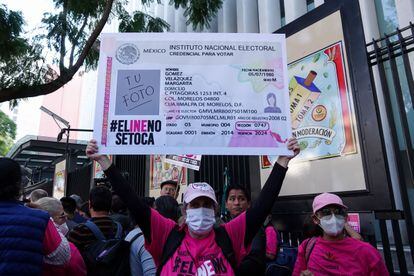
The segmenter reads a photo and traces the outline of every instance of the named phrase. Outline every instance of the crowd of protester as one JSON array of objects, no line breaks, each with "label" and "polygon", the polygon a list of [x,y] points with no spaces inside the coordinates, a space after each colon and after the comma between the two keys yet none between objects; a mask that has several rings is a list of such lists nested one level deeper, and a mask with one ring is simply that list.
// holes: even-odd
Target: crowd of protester
[{"label": "crowd of protester", "polygon": [[271,209],[279,194],[290,160],[300,152],[296,139],[290,139],[287,147],[294,152],[294,156],[280,156],[257,199],[252,203],[249,191],[243,186],[234,183],[228,187],[224,196],[227,215],[220,218],[218,202],[213,188],[205,182],[189,184],[183,195],[183,205],[177,203],[180,184],[169,179],[161,184],[160,195],[157,199],[138,197],[121,173],[105,155],[99,155],[97,143],[92,139],[87,146],[87,156],[100,164],[111,184],[111,188],[102,184],[91,189],[87,200],[83,201],[78,195],[65,196],[59,200],[49,196],[46,191],[39,189],[31,192],[28,203],[20,201],[20,167],[17,162],[7,158],[0,158],[0,275],[205,275],[349,275],[389,275],[380,254],[346,223],[348,208],[337,195],[324,193],[315,197],[313,203],[313,213],[310,219],[314,229],[314,236],[304,240],[297,248],[285,247],[271,213]]}]

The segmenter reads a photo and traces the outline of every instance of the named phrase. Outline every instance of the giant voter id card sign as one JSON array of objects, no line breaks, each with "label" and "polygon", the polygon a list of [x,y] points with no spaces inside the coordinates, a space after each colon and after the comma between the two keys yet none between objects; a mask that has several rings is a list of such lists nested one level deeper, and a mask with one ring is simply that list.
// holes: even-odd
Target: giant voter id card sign
[{"label": "giant voter id card sign", "polygon": [[291,128],[285,41],[284,35],[276,34],[233,34],[201,33],[197,34],[163,33],[119,33],[117,34],[103,34],[101,38],[94,137],[98,142],[101,153],[112,154],[174,154],[269,155],[289,154],[287,147],[287,140],[291,135]]}]

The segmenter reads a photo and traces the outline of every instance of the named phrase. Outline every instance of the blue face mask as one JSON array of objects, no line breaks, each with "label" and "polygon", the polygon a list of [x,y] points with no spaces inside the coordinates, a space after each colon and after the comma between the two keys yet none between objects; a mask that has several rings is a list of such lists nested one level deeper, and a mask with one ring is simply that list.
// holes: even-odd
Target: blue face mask
[{"label": "blue face mask", "polygon": [[186,211],[186,222],[191,232],[192,232],[198,235],[203,235],[209,233],[213,227],[215,222],[215,214],[214,209],[200,207],[202,208],[188,209]]}]

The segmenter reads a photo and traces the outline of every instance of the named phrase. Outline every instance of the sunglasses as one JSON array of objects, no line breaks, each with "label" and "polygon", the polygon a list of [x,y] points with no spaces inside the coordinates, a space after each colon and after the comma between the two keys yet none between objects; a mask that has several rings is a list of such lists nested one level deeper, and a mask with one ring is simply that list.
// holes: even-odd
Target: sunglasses
[{"label": "sunglasses", "polygon": [[318,212],[321,216],[322,217],[326,216],[330,216],[331,214],[339,216],[341,216],[345,217],[347,214],[346,210],[343,208],[324,208],[318,211]]}]

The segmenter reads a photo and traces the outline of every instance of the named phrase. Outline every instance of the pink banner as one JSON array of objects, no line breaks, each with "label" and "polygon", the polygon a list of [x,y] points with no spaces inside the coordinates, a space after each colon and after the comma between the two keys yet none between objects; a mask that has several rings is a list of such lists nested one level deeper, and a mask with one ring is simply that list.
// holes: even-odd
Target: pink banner
[{"label": "pink banner", "polygon": [[347,221],[350,226],[356,231],[359,233],[361,232],[360,222],[360,218],[358,213],[349,213],[348,215],[348,219]]},{"label": "pink banner", "polygon": [[103,116],[102,131],[101,144],[103,145],[107,145],[107,137],[108,117],[109,110],[110,96],[111,77],[112,61],[112,57],[107,57],[106,75],[105,86],[105,94],[104,103]]}]

